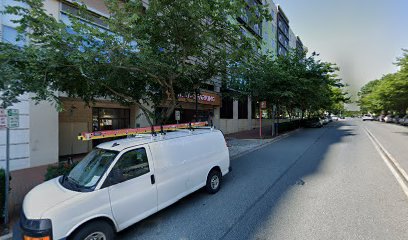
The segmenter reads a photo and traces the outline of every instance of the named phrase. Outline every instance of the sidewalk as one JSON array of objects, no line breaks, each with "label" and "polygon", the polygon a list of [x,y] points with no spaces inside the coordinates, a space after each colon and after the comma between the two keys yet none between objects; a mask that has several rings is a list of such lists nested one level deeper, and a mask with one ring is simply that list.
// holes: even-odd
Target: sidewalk
[{"label": "sidewalk", "polygon": [[263,147],[268,144],[274,142],[278,141],[289,136],[294,133],[301,129],[298,129],[284,133],[278,136],[274,137],[271,136],[271,130],[272,132],[271,126],[262,128],[262,139],[260,139],[259,134],[259,128],[247,131],[237,132],[239,133],[226,134],[225,137],[229,150],[231,160],[232,160],[248,153],[256,150]]}]

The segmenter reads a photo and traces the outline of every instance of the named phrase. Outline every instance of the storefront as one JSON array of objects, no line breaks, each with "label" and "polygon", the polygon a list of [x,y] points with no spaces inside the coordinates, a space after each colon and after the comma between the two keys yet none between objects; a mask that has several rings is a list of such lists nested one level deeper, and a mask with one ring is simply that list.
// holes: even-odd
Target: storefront
[{"label": "storefront", "polygon": [[118,129],[134,127],[136,119],[136,107],[128,107],[109,101],[98,101],[90,106],[86,106],[84,102],[78,99],[66,98],[61,98],[64,110],[59,113],[59,156],[69,156],[86,153],[104,140],[80,141],[77,138],[78,134],[82,132],[90,132],[94,131]]},{"label": "storefront", "polygon": [[[220,107],[221,101],[221,97],[217,93],[205,90],[201,90],[196,99],[195,94],[187,95],[179,95],[178,100],[181,106],[175,110],[180,112],[180,122],[185,123],[185,122],[208,121],[209,123],[213,120],[215,109]],[[176,121],[174,113],[169,122],[175,123]]]}]

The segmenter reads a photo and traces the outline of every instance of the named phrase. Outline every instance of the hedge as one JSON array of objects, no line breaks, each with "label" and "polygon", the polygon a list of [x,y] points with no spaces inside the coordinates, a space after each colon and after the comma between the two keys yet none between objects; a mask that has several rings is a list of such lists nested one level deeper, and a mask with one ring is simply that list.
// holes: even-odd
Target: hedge
[{"label": "hedge", "polygon": [[[5,196],[5,171],[4,169],[0,169],[0,214],[1,220],[0,218],[0,223],[3,223],[4,218],[4,214]],[[9,180],[11,180],[11,176],[9,176]],[[9,192],[11,189],[12,188],[9,188]]]},{"label": "hedge", "polygon": [[62,162],[56,165],[52,165],[48,166],[47,171],[44,177],[46,181],[62,175],[68,174],[72,169],[72,168],[76,166],[77,162],[72,163]]}]

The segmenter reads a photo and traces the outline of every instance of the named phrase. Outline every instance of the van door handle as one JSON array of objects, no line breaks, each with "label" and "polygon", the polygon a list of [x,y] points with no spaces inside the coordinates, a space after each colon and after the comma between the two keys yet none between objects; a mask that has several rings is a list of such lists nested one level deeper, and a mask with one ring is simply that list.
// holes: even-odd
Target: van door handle
[{"label": "van door handle", "polygon": [[151,175],[151,184],[155,184],[155,176],[153,175]]}]

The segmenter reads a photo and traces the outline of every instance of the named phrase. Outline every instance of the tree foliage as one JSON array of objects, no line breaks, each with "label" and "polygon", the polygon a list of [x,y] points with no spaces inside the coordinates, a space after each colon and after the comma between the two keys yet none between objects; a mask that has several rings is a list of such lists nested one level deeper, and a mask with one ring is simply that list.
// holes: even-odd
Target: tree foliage
[{"label": "tree foliage", "polygon": [[306,52],[292,51],[285,55],[275,57],[268,55],[260,56],[255,62],[249,63],[247,75],[244,78],[248,81],[241,81],[237,80],[233,81],[235,88],[240,89],[240,92],[250,95],[252,98],[263,101],[265,100],[281,108],[285,108],[289,113],[295,109],[299,109],[310,114],[321,114],[326,111],[336,113],[342,109],[344,103],[349,101],[343,85],[337,75],[338,68],[333,64],[321,61],[316,59],[318,55],[314,53],[307,58]]},{"label": "tree foliage", "polygon": [[396,65],[400,68],[398,72],[385,75],[380,79],[374,80],[368,83],[362,87],[359,93],[359,104],[362,112],[366,113],[368,112],[377,114],[384,113],[394,113],[404,115],[408,109],[408,50],[403,50],[403,56],[397,59]]},{"label": "tree foliage", "polygon": [[[19,95],[29,92],[35,93],[36,100],[49,100],[58,103],[61,92],[71,97],[78,97],[89,103],[99,98],[108,98],[126,105],[137,105],[151,118],[165,119],[171,115],[178,103],[177,95],[192,92],[204,83],[217,78],[225,78],[228,66],[251,59],[259,47],[259,41],[243,33],[241,24],[234,19],[243,15],[245,10],[255,13],[256,18],[250,20],[255,23],[268,19],[267,6],[263,5],[248,6],[245,0],[218,0],[214,1],[200,0],[149,0],[149,6],[144,6],[142,0],[129,1],[109,0],[104,1],[110,13],[110,18],[99,18],[108,27],[104,29],[96,26],[93,22],[95,17],[82,5],[74,3],[76,10],[69,14],[69,22],[58,21],[44,10],[43,0],[18,0],[28,7],[7,7],[4,13],[18,15],[19,32],[31,42],[21,48],[7,43],[0,43],[0,88],[2,104],[6,107],[16,101]],[[152,109],[163,109],[158,116],[154,115]]]}]

